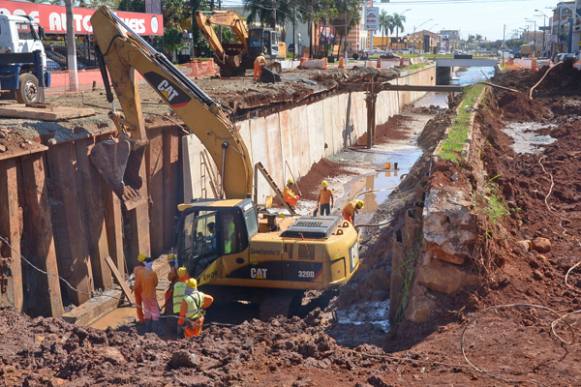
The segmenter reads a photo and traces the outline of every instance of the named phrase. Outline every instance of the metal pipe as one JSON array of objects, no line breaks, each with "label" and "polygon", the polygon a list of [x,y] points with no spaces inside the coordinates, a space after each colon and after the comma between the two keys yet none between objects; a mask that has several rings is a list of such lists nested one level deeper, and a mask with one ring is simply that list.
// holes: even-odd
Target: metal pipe
[{"label": "metal pipe", "polygon": [[223,149],[222,155],[221,176],[221,190],[222,190],[221,194],[221,198],[224,199],[225,197],[225,191],[224,187],[225,177],[226,157],[226,153],[229,146],[229,143],[225,140],[222,144],[222,151]]}]

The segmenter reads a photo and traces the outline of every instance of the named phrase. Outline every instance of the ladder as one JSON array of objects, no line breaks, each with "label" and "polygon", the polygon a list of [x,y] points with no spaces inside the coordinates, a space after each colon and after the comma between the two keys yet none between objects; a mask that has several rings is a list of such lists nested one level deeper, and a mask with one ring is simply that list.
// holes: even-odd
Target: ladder
[{"label": "ladder", "polygon": [[202,189],[206,195],[203,197],[207,197],[207,189],[204,183],[205,178],[208,177],[209,184],[213,194],[215,198],[221,198],[223,195],[219,195],[218,186],[218,181],[213,169],[211,167],[210,159],[207,150],[203,150],[200,152],[201,160],[201,166],[202,170],[201,174],[202,182]]},{"label": "ladder", "polygon": [[255,175],[254,194],[254,201],[257,201],[258,190],[258,186],[257,181],[258,175],[256,171],[259,171],[263,175],[267,182],[275,193],[277,198],[280,200],[291,214],[292,215],[297,215],[294,209],[284,201],[283,194],[277,185],[272,177],[261,162],[257,162],[255,165]]}]

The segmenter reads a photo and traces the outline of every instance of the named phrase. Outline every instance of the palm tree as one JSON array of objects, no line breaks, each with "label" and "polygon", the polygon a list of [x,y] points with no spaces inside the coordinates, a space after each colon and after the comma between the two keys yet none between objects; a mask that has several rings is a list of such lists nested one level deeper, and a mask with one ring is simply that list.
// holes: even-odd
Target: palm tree
[{"label": "palm tree", "polygon": [[379,26],[382,34],[382,38],[381,40],[382,44],[384,43],[385,35],[389,35],[393,32],[394,26],[393,20],[393,16],[382,10],[379,16]]},{"label": "palm tree", "polygon": [[403,14],[399,14],[395,13],[393,16],[393,21],[394,27],[396,31],[396,39],[400,38],[399,37],[399,31],[404,32],[404,23],[406,22],[406,18]]}]

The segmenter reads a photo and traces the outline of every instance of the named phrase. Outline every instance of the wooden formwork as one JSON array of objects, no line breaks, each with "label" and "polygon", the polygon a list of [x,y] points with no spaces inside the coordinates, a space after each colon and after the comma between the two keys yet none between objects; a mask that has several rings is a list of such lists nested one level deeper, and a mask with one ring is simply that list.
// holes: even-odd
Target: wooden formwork
[{"label": "wooden formwork", "polygon": [[110,256],[121,273],[130,272],[138,252],[152,253],[156,256],[171,248],[174,242],[176,208],[182,197],[180,139],[181,133],[173,127],[159,127],[147,132],[151,142],[141,169],[145,183],[141,193],[150,198],[149,205],[130,211],[123,211],[121,202],[92,165],[88,157],[93,145],[108,135],[76,139],[54,144],[49,147],[34,143],[35,150],[0,156],[0,236],[7,239],[10,245],[0,242],[0,304],[10,304],[18,310],[34,315],[48,315],[59,316],[63,314],[63,304],[80,304],[88,300],[96,289],[110,289],[114,286],[112,274],[105,260]]}]

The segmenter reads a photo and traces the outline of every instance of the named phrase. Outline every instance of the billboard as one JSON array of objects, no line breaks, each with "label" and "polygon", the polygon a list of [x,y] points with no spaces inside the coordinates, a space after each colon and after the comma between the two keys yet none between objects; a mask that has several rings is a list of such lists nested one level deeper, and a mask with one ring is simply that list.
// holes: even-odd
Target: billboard
[{"label": "billboard", "polygon": [[[13,15],[26,15],[32,18],[38,25],[42,26],[47,34],[62,34],[66,33],[66,12],[65,7],[61,6],[23,2],[17,2],[4,0],[0,0],[0,14]],[[159,36],[163,35],[163,18],[161,14],[141,13],[119,11],[115,13],[131,28],[137,33],[141,35],[155,35]],[[90,23],[90,17],[94,13],[94,9],[86,8],[73,8],[73,23],[76,34],[83,35],[88,35],[92,34],[92,27]]]},{"label": "billboard", "polygon": [[368,7],[366,10],[366,21],[365,25],[367,30],[377,31],[375,30],[379,29],[379,7]]}]

